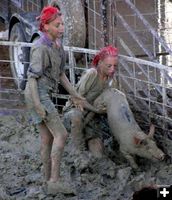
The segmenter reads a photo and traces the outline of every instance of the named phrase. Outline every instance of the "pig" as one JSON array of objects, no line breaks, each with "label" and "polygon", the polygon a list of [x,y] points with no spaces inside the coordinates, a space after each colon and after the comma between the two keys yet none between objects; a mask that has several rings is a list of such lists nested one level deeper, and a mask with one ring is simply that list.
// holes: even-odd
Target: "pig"
[{"label": "pig", "polygon": [[[109,126],[112,133],[114,137],[117,141],[119,143],[120,149],[124,156],[129,162],[132,168],[136,169],[139,167],[135,161],[134,156],[135,155],[146,158],[152,160],[164,160],[165,155],[157,146],[154,140],[153,141],[153,136],[155,129],[154,125],[151,124],[149,134],[145,134],[141,129],[137,123],[130,108],[127,100],[125,94],[118,90],[113,88],[109,88],[111,89],[107,89],[95,100],[94,105],[98,107],[106,106],[106,111],[108,119]],[[94,116],[91,112],[85,120],[86,121],[85,126],[89,120]]]}]

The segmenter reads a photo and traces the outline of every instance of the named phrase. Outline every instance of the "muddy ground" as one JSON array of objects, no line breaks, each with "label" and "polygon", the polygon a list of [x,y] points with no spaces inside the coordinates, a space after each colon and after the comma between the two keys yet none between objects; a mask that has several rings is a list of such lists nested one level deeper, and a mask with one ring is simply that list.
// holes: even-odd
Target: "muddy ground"
[{"label": "muddy ground", "polygon": [[[0,124],[0,196],[0,200],[50,200],[54,199],[63,200],[130,200],[134,191],[138,190],[144,186],[152,185],[156,184],[160,185],[164,185],[172,184],[172,166],[170,158],[172,155],[172,143],[165,133],[156,133],[155,138],[160,148],[169,156],[165,161],[156,163],[151,162],[145,159],[137,158],[137,163],[139,164],[139,168],[136,172],[130,167],[121,154],[118,149],[118,145],[112,138],[105,120],[102,118],[98,124],[104,124],[101,130],[98,128],[94,130],[100,134],[105,146],[105,156],[101,159],[96,159],[88,153],[90,160],[89,164],[85,166],[80,163],[77,157],[71,154],[71,141],[69,136],[63,156],[61,168],[61,175],[63,176],[74,184],[76,191],[76,195],[67,195],[59,194],[55,196],[47,195],[42,188],[42,175],[41,171],[42,165],[40,158],[40,141],[39,134],[36,128],[29,123],[29,118],[26,112],[21,105],[14,105],[23,110],[19,112],[16,111],[11,114],[3,108],[14,108],[14,106],[9,100],[14,100],[14,94],[5,95],[6,101],[1,101]],[[0,68],[1,76],[11,76],[9,64],[5,63],[0,63]],[[15,87],[12,81],[5,79],[1,79],[1,90],[8,88],[9,89],[14,89]],[[0,48],[1,52],[0,59],[8,59],[8,48]],[[17,96],[16,99],[18,103]]]},{"label": "muddy ground", "polygon": [[[172,165],[169,158],[164,162],[153,163],[145,159],[136,158],[139,165],[139,170],[135,171],[130,167],[118,150],[118,146],[116,142],[115,143],[108,132],[105,138],[104,136],[105,152],[106,156],[101,159],[95,159],[90,154],[90,163],[86,166],[81,166],[77,158],[70,154],[71,150],[70,137],[68,139],[63,156],[63,159],[61,167],[61,175],[73,182],[77,191],[76,195],[67,195],[59,194],[55,196],[46,195],[42,187],[42,181],[40,153],[39,133],[35,127],[30,124],[26,112],[18,113],[17,116],[5,115],[0,117],[0,158],[1,162],[0,167],[0,175],[1,179],[0,186],[0,200],[16,199],[19,200],[31,199],[32,200],[41,199],[52,200],[50,199],[67,200],[129,200],[135,190],[137,190],[146,185],[156,184],[161,185],[171,184],[172,176]],[[170,156],[172,153],[172,141],[165,137],[160,138],[164,149]]]}]

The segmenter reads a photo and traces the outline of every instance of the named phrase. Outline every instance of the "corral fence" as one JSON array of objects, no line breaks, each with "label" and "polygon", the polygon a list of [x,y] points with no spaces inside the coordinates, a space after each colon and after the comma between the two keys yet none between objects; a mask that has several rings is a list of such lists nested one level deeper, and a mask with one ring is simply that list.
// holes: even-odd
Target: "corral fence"
[{"label": "corral fence", "polygon": [[[152,62],[140,59],[130,56],[119,55],[119,63],[116,75],[117,80],[119,89],[125,93],[132,109],[137,115],[136,116],[139,123],[148,125],[152,122],[159,128],[171,134],[172,132],[172,77],[172,68],[160,64],[156,62]],[[21,82],[21,77],[17,78],[13,78],[11,74],[9,76],[10,64],[15,61],[8,59],[0,59],[0,65],[1,69],[0,80],[1,87],[0,88],[0,114],[2,115],[15,112],[16,111],[23,111],[25,107],[21,103],[23,100],[23,92],[19,86],[20,80]],[[72,84],[75,85],[79,78],[81,74],[85,69],[90,67],[92,56],[98,51],[89,49],[73,47],[69,47],[65,46],[65,50],[67,55],[66,64],[66,71]],[[12,44],[19,52],[21,48],[30,47],[34,44],[28,43],[16,42],[0,41],[0,47],[4,47],[9,48]],[[68,95],[64,92],[64,94],[58,94],[54,93],[52,98],[57,99],[59,108],[63,107],[65,101],[61,101],[67,99]],[[19,84],[16,85],[13,84],[14,82]],[[22,60],[22,65],[25,61]],[[18,63],[19,67],[21,63]],[[5,71],[7,73],[1,73]]]}]

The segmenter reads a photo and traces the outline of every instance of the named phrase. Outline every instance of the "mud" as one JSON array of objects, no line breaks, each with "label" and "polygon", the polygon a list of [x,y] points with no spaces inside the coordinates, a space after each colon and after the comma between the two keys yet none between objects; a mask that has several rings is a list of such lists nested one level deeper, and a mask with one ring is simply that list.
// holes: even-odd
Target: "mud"
[{"label": "mud", "polygon": [[[0,200],[14,200],[12,199],[22,200],[29,199],[33,200],[40,199],[44,199],[48,200],[55,199],[62,200],[66,199],[73,200],[130,200],[134,191],[139,189],[146,185],[156,184],[160,185],[167,184],[172,184],[172,165],[169,158],[162,162],[153,163],[145,159],[137,158],[137,162],[139,165],[139,170],[134,171],[125,160],[118,150],[118,144],[114,141],[109,132],[104,118],[98,119],[103,122],[103,127],[99,130],[100,126],[94,129],[102,134],[102,139],[105,145],[105,156],[100,159],[95,159],[92,155],[88,153],[89,162],[84,165],[80,161],[77,155],[73,154],[71,148],[72,147],[70,137],[68,139],[63,156],[61,168],[61,175],[73,182],[77,191],[76,195],[68,195],[58,194],[54,196],[47,195],[42,187],[42,177],[41,170],[42,166],[40,158],[40,151],[39,134],[36,128],[29,123],[29,119],[25,112],[21,113],[16,113],[16,116],[10,115],[6,116],[6,115],[0,117],[0,158],[1,162],[0,169],[0,175],[1,179],[0,188]],[[158,139],[162,149],[170,156],[172,155],[172,143],[170,139],[162,135]]]},{"label": "mud", "polygon": [[[72,181],[75,186],[77,193],[76,195],[69,195],[57,194],[56,196],[46,195],[46,194],[42,187],[42,175],[41,171],[42,165],[40,158],[40,151],[39,134],[36,128],[29,123],[29,119],[25,111],[19,113],[15,113],[16,116],[10,115],[2,109],[0,120],[0,158],[1,162],[0,167],[0,175],[1,179],[0,184],[0,200],[41,200],[43,199],[50,200],[54,199],[63,200],[129,200],[135,190],[137,190],[146,185],[155,184],[163,185],[164,184],[172,184],[172,165],[169,159],[161,163],[152,163],[145,159],[137,158],[137,163],[140,165],[139,170],[135,171],[132,169],[120,153],[118,149],[118,144],[112,138],[108,128],[107,123],[105,118],[97,119],[97,124],[93,127],[94,131],[100,134],[105,146],[105,156],[100,159],[93,158],[92,155],[88,154],[89,162],[81,162],[77,155],[73,154],[69,136],[63,156],[61,168],[62,176]],[[155,136],[156,140],[161,149],[170,156],[172,156],[172,143],[165,133],[156,132]],[[10,68],[8,63],[0,63],[0,68],[1,76],[7,77],[11,77]],[[11,89],[15,88],[13,80],[1,79],[1,90],[6,88]],[[1,48],[1,59],[8,59],[8,48]],[[12,103],[7,101],[10,97],[5,97],[6,101],[1,104],[1,108],[6,107],[15,107]],[[13,100],[14,98],[14,94],[12,94]]]}]

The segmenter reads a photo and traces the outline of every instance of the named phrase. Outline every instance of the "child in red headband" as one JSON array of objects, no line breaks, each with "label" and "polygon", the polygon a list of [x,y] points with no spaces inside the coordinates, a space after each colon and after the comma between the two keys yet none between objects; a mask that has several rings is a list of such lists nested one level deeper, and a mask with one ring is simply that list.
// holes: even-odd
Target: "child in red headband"
[{"label": "child in red headband", "polygon": [[44,7],[41,13],[42,14],[35,19],[39,20],[40,24],[39,25],[39,29],[40,31],[44,31],[44,25],[47,24],[48,24],[59,16],[61,16],[61,14],[58,8],[57,8],[50,6],[46,6],[48,7]]},{"label": "child in red headband", "polygon": [[53,101],[51,97],[53,93],[58,93],[58,83],[60,82],[69,93],[72,97],[74,104],[82,108],[82,101],[86,101],[75,90],[70,83],[64,72],[65,60],[64,50],[62,45],[61,40],[64,30],[64,26],[60,11],[56,7],[48,6],[42,9],[41,15],[37,18],[39,21],[39,28],[42,33],[41,37],[37,40],[31,50],[30,57],[30,65],[28,71],[28,80],[25,91],[25,96],[26,102],[28,106],[31,117],[32,122],[37,126],[40,131],[41,141],[41,155],[43,166],[44,177],[47,184],[47,192],[52,194],[57,192],[68,193],[73,193],[74,191],[70,184],[66,183],[69,181],[62,180],[60,176],[60,164],[63,151],[65,144],[66,139],[68,134],[60,119],[58,112]]},{"label": "child in red headband", "polygon": [[[103,48],[94,56],[92,64],[93,64],[93,67],[87,70],[80,80],[77,86],[77,90],[79,94],[86,98],[89,103],[93,105],[94,100],[100,95],[101,95],[104,89],[111,87],[116,87],[116,83],[114,80],[114,74],[117,66],[118,60],[118,49],[112,46],[108,46]],[[103,146],[101,140],[93,133],[86,133],[84,140],[83,130],[86,123],[86,118],[88,111],[81,112],[79,109],[73,107],[72,102],[68,101],[64,109],[65,114],[63,119],[67,120],[65,124],[69,124],[67,122],[71,122],[71,126],[70,126],[74,145],[73,149],[75,154],[77,154],[77,158],[80,158],[82,163],[86,162],[87,156],[86,158],[87,153],[83,153],[86,146],[88,146],[95,156],[102,156]],[[105,108],[103,106],[99,111],[100,113],[105,112]],[[84,145],[86,140],[89,140],[88,145]]]},{"label": "child in red headband", "polygon": [[117,57],[118,53],[118,49],[112,46],[108,46],[103,48],[94,56],[92,63],[93,66],[96,67],[97,67],[98,64],[101,59],[102,61],[105,57],[109,56],[112,56]]}]

